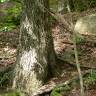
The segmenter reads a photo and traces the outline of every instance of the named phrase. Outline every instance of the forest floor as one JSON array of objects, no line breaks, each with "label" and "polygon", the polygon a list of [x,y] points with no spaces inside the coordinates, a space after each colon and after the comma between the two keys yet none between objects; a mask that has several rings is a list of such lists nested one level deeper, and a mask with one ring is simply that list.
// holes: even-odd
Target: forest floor
[{"label": "forest floor", "polygon": [[[56,52],[58,56],[58,57],[62,60],[57,62],[59,68],[58,69],[60,68],[60,71],[62,68],[62,73],[61,71],[60,76],[52,78],[49,82],[49,84],[54,83],[55,85],[58,84],[62,83],[71,79],[76,76],[78,76],[78,74],[75,63],[74,58],[74,52],[72,51],[73,49],[73,44],[71,40],[70,38],[69,40],[70,34],[71,33],[68,33],[64,34],[61,29],[59,25],[55,25],[52,29],[52,32],[54,40],[54,47]],[[18,28],[13,30],[11,31],[13,32],[0,32],[0,73],[2,70],[6,70],[7,67],[13,64],[16,60],[16,54],[18,42],[18,36],[19,32]],[[77,47],[82,50],[80,54],[81,58],[80,61],[84,66],[81,68],[83,73],[92,68],[95,68],[96,59],[95,58],[92,62],[92,59],[93,57],[96,58],[96,45],[89,42],[84,42],[86,43],[77,44]],[[79,87],[74,86],[74,87],[71,92],[63,93],[62,92],[62,96],[80,96],[80,89],[77,88]],[[86,90],[85,89],[85,94],[88,94],[85,96],[96,96],[96,85],[91,85],[91,87]],[[62,55],[63,53],[64,55],[64,56]],[[72,56],[72,57],[70,56],[71,54]],[[63,60],[61,59],[64,58]],[[64,63],[63,61],[64,59]],[[57,74],[59,74],[58,72]],[[71,51],[73,52],[70,52]]]},{"label": "forest floor", "polygon": [[[63,83],[70,82],[73,78],[78,77],[78,73],[75,62],[74,48],[72,36],[68,31],[62,24],[56,23],[52,28],[52,33],[54,42],[54,46],[56,54],[58,58],[57,62],[57,66],[54,67],[57,69],[56,77],[50,79],[46,84],[46,85],[41,88],[45,90],[45,89],[49,90],[48,92],[53,89],[56,85],[63,85]],[[10,76],[8,74],[3,76],[4,78],[1,77],[1,72],[3,72],[10,68],[11,68],[11,66],[15,64],[16,59],[16,55],[18,43],[19,33],[19,27],[16,28],[9,32],[5,31],[4,32],[0,32],[0,96],[1,96],[2,90],[3,89],[2,84],[3,83],[7,80],[6,79],[8,80]],[[88,35],[79,35],[76,37],[79,62],[81,67],[82,75],[85,73],[86,73],[93,70],[93,69],[96,69],[96,37]],[[84,81],[85,95],[86,96],[96,96],[96,70],[95,70],[95,74],[91,76],[91,75]],[[73,84],[73,86],[71,83],[71,89],[67,86],[67,90],[66,87],[65,90],[61,91],[59,96],[80,96],[80,88],[78,80],[74,80],[73,83],[77,83],[77,85]],[[78,17],[78,15],[82,17],[83,16],[96,12],[96,8],[90,11],[84,12],[77,15],[77,13],[74,13],[72,16],[76,18]],[[67,18],[71,18],[70,17],[70,14],[67,14],[63,17]],[[3,18],[2,11],[0,14],[0,19],[2,19]],[[0,9],[0,11],[3,7],[3,9],[7,6],[1,6]],[[57,96],[59,95],[55,95],[53,96]],[[76,19],[73,20],[76,21]],[[70,91],[67,91],[68,88],[68,90]],[[12,96],[14,95],[9,95]],[[42,96],[44,96],[43,94]],[[70,23],[70,20],[69,21]]]},{"label": "forest floor", "polygon": [[[71,33],[70,35],[70,32],[62,27],[62,25],[58,25],[58,23],[52,30],[53,33],[54,43],[55,52],[57,53],[57,56],[60,60],[65,61],[61,63],[65,63],[60,65],[62,67],[59,69],[63,68],[62,70],[64,71],[62,76],[61,77],[63,78],[63,82],[71,79],[76,76],[78,76],[77,68],[76,67],[74,51],[73,38]],[[79,61],[81,68],[82,73],[86,73],[86,71],[91,70],[96,68],[96,37],[93,37],[89,35],[85,35],[79,36],[79,34],[76,38],[77,44],[77,48]],[[86,83],[83,85],[87,86],[87,89],[85,91],[85,96],[96,96],[96,80],[94,85],[93,83],[88,85],[88,87]],[[77,84],[77,88],[75,85],[74,88],[72,90],[67,93],[65,92],[60,96],[80,96],[80,85],[79,88]],[[89,81],[90,83],[90,80]]]},{"label": "forest floor", "polygon": [[[52,27],[52,33],[54,42],[54,46],[57,56],[60,59],[57,61],[58,73],[55,73],[59,75],[59,76],[53,78],[46,84],[53,84],[54,82],[54,86],[60,84],[73,78],[74,77],[78,76],[78,74],[75,62],[74,48],[72,38],[72,34],[70,34],[67,30],[62,27],[62,25],[56,24]],[[10,66],[14,64],[16,60],[16,54],[18,43],[19,31],[19,27],[15,28],[17,29],[14,29],[10,32],[0,32],[0,72],[4,71]],[[89,70],[96,68],[96,46],[95,37],[87,36],[83,36],[83,40],[81,37],[77,37],[77,47],[78,51],[79,61],[81,65],[82,74]],[[85,96],[96,96],[96,80],[94,85],[94,83],[88,85],[84,85],[88,87],[85,91]],[[80,96],[80,90],[79,86],[75,86],[74,87],[71,91],[65,92],[61,92],[62,95],[60,96]],[[60,71],[62,68],[62,72],[59,73],[59,69]],[[2,80],[1,77],[0,80]],[[79,85],[79,83],[77,84]]]},{"label": "forest floor", "polygon": [[[78,73],[75,62],[74,47],[73,43],[72,34],[66,29],[64,25],[57,23],[52,27],[52,32],[54,43],[55,52],[56,52],[58,59],[56,63],[57,63],[57,67],[56,65],[57,70],[56,77],[52,78],[47,82],[45,86],[48,91],[48,89],[50,90],[57,85],[61,85],[62,86],[64,82],[66,83],[70,82],[72,80],[73,83],[68,85],[62,92],[62,90],[60,91],[59,89],[60,94],[58,95],[53,95],[56,96],[80,96],[80,88],[78,80],[74,79],[73,81],[73,78],[78,78]],[[90,71],[91,72],[93,72],[86,80],[84,75],[84,80],[85,96],[96,96],[96,70],[93,71],[93,69],[96,69],[96,37],[88,35],[79,36],[79,34],[76,39],[77,43],[78,54],[80,66],[81,66],[82,74],[82,75]],[[5,71],[13,66],[16,60],[18,42],[19,34],[19,27],[16,28],[11,31],[7,32],[8,31],[0,32],[0,96],[1,96],[2,90],[3,89],[2,84],[3,83],[7,80],[5,79],[9,80],[10,75],[6,74],[3,76],[5,78],[2,78],[2,76],[1,72],[5,72]],[[80,13],[75,12],[72,14],[69,13],[64,15],[64,17],[69,23],[70,21],[71,16],[75,19],[72,21],[76,21],[78,17],[81,17],[96,12],[96,8],[93,9],[89,10],[88,10],[84,12]],[[12,7],[14,5],[6,4],[6,6],[1,4],[0,9],[0,15],[0,20],[4,18],[4,14],[1,13],[4,11],[1,11],[2,10],[8,9],[8,7]],[[73,84],[74,82],[78,84]],[[5,96],[9,96],[9,95],[3,95]],[[10,96],[14,96],[15,95],[11,95]],[[6,83],[5,87],[7,85]],[[43,88],[45,89],[44,86]],[[60,88],[62,88],[61,86]]]}]

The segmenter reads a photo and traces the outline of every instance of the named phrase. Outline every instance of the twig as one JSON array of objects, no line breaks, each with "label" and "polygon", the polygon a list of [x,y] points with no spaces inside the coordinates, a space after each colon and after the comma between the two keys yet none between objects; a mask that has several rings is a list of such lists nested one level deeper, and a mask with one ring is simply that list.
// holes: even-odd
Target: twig
[{"label": "twig", "polygon": [[[76,32],[74,30],[74,26],[73,21],[71,16],[71,29],[73,33],[73,43],[74,47],[75,59],[78,72],[80,81],[81,91],[81,96],[84,96],[84,89],[83,84],[83,80],[80,67],[78,56],[78,53],[76,43]],[[70,14],[71,11],[70,6],[68,6],[68,11]],[[67,4],[69,5],[69,1],[67,0]]]}]

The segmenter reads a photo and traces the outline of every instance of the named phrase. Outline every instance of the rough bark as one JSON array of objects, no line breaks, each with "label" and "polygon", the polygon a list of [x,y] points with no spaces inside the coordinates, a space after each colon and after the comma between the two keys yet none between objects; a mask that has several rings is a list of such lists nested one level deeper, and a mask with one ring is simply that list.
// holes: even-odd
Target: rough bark
[{"label": "rough bark", "polygon": [[21,25],[20,33],[19,44],[18,54],[17,59],[15,71],[15,78],[13,83],[13,87],[17,88],[21,90],[29,93],[32,92],[36,91],[45,81],[48,75],[48,67],[49,65],[54,66],[55,62],[55,56],[53,46],[53,42],[52,37],[49,26],[49,20],[48,11],[47,13],[45,9],[48,8],[48,0],[24,0],[24,4],[22,16]]}]

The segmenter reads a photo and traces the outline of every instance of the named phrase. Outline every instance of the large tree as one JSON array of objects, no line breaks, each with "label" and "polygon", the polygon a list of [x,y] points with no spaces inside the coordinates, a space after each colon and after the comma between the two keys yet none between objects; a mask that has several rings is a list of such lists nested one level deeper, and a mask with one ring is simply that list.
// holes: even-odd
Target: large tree
[{"label": "large tree", "polygon": [[49,4],[48,0],[23,0],[23,9],[21,21],[21,26],[20,33],[19,44],[17,60],[15,70],[15,75],[13,85],[13,87],[17,88],[21,90],[30,93],[28,92],[33,92],[37,90],[46,80],[48,77],[48,73],[52,70],[50,69],[48,72],[49,66],[52,66],[49,68],[52,68],[53,65],[54,67],[55,61],[55,55],[53,47],[53,43],[52,36],[50,31],[49,16],[48,12]]}]

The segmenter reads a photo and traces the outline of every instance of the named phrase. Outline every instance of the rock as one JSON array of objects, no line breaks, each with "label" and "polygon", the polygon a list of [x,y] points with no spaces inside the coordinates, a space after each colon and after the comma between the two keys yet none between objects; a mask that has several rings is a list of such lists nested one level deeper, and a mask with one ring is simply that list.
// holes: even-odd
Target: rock
[{"label": "rock", "polygon": [[75,25],[75,29],[74,27],[75,32],[77,32],[84,35],[95,35],[96,37],[96,14],[90,14],[92,15],[85,16],[77,20],[76,24]]}]

